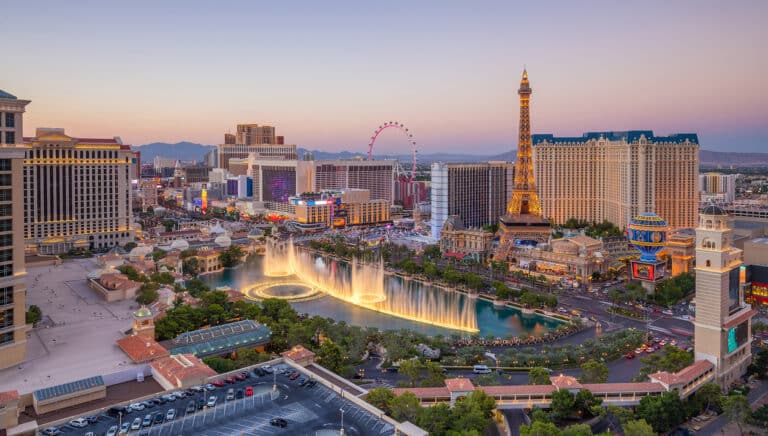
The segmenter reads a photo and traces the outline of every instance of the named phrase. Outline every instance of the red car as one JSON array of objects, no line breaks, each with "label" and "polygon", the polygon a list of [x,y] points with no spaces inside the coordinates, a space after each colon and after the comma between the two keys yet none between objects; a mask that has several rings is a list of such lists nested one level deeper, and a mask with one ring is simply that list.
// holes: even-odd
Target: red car
[{"label": "red car", "polygon": [[244,374],[246,373],[239,373],[234,376],[236,380],[241,381],[245,380],[248,377]]},{"label": "red car", "polygon": [[223,387],[225,384],[224,380],[218,379],[213,381],[210,383],[217,387]]},{"label": "red car", "polygon": [[294,380],[298,378],[300,376],[299,372],[294,372],[289,378],[290,380]]},{"label": "red car", "polygon": [[235,379],[233,376],[226,377],[224,381],[228,384],[234,384],[236,380]]},{"label": "red car", "polygon": [[626,359],[634,359],[636,357],[634,353],[627,353],[625,356]]},{"label": "red car", "polygon": [[245,391],[245,396],[252,396],[253,394],[253,387],[249,386],[246,386]]}]

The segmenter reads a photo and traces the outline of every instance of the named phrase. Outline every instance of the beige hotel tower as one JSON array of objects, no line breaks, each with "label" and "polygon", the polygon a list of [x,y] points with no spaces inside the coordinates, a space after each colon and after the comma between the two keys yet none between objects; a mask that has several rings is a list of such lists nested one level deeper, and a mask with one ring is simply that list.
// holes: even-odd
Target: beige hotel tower
[{"label": "beige hotel tower", "polygon": [[745,302],[740,277],[741,267],[743,263],[743,251],[730,245],[733,231],[728,226],[728,216],[719,206],[709,205],[699,215],[699,226],[696,230],[696,279],[695,360],[709,360],[716,366],[717,383],[727,388],[743,375],[751,361],[751,319],[756,312]]}]

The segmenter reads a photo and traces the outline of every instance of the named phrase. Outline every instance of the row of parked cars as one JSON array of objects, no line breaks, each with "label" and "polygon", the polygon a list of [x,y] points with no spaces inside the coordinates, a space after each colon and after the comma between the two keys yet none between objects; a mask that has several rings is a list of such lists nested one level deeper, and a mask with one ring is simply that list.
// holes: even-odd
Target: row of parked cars
[{"label": "row of parked cars", "polygon": [[[276,373],[284,376],[291,380],[296,380],[300,386],[312,387],[316,385],[316,380],[300,377],[301,373],[292,369],[279,366],[274,368],[269,365],[255,368],[252,372],[242,372],[212,381],[208,384],[194,386],[186,390],[181,390],[166,394],[159,397],[139,402],[132,403],[126,406],[121,405],[112,407],[106,411],[107,417],[118,418],[124,418],[125,422],[120,425],[110,426],[105,436],[116,436],[171,421],[177,417],[177,411],[175,407],[162,412],[147,413],[143,417],[137,417],[132,420],[128,419],[129,413],[142,412],[171,403],[181,399],[200,396],[196,399],[190,399],[183,410],[185,414],[195,413],[199,410],[216,407],[219,399],[217,395],[205,395],[217,389],[251,378],[257,378]],[[253,386],[246,386],[242,388],[229,388],[224,398],[228,401],[254,396]],[[93,415],[74,419],[68,422],[68,426],[80,429],[99,422],[105,416]],[[62,434],[61,428],[50,427],[40,432],[45,436],[56,436]],[[287,420],[280,418],[271,419],[270,424],[281,427],[287,427]],[[84,436],[94,436],[94,432],[87,432]]]}]

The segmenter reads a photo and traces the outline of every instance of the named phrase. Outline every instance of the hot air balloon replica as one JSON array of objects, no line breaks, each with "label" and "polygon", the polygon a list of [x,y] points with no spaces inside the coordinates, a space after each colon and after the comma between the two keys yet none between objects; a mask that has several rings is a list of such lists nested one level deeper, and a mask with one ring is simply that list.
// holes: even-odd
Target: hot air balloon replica
[{"label": "hot air balloon replica", "polygon": [[650,292],[655,291],[655,283],[665,276],[666,262],[658,260],[657,255],[666,245],[668,227],[666,221],[656,214],[651,212],[645,212],[632,219],[628,227],[628,239],[631,245],[642,253],[639,259],[631,261],[630,265],[632,278],[641,281],[645,289]]}]

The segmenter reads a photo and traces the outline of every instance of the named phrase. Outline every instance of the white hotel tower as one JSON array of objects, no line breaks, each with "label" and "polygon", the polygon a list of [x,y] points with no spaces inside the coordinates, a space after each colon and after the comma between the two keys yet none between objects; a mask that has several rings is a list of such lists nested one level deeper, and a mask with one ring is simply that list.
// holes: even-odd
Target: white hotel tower
[{"label": "white hotel tower", "polygon": [[732,238],[732,229],[728,228],[728,216],[719,206],[709,205],[700,213],[699,226],[696,230],[696,279],[695,360],[706,359],[715,365],[718,383],[724,387],[730,386],[744,374],[751,361],[751,319],[756,312],[745,302],[740,277],[741,267],[743,263],[743,251],[730,245]]}]

